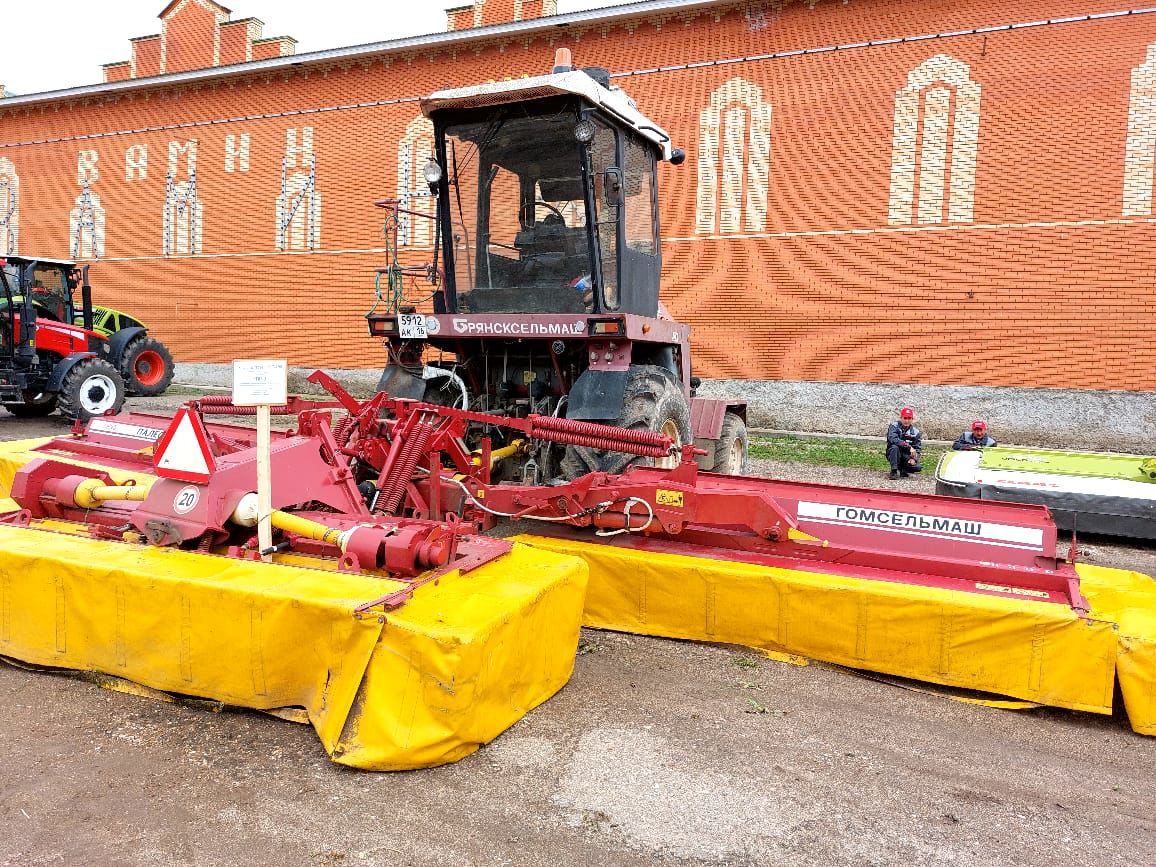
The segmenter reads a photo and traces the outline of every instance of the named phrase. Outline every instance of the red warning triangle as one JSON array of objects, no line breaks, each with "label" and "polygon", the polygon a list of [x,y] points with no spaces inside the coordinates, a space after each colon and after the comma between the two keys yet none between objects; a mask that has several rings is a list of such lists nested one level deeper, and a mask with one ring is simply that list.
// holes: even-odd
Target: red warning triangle
[{"label": "red warning triangle", "polygon": [[209,445],[207,433],[199,414],[183,407],[178,410],[170,425],[156,446],[153,459],[156,474],[160,477],[206,484],[216,468],[215,458]]}]

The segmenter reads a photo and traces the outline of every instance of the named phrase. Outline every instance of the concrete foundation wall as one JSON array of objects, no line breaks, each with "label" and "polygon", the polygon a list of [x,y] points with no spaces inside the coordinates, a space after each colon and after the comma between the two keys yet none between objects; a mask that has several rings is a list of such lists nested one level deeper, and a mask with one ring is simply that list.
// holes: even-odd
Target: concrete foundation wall
[{"label": "concrete foundation wall", "polygon": [[[749,427],[791,431],[882,436],[903,405],[915,408],[918,424],[928,439],[952,440],[976,418],[984,418],[998,442],[1015,445],[1156,454],[1156,391],[1102,391],[952,386],[892,385],[790,381],[704,380],[698,392],[704,396],[733,398],[747,401]],[[227,388],[231,386],[231,365],[189,363],[177,365],[176,383]],[[327,370],[355,395],[372,394],[381,372],[376,369]],[[312,368],[293,368],[290,372],[290,392],[316,391],[305,379]]]},{"label": "concrete foundation wall", "polygon": [[986,419],[991,433],[1001,444],[1156,454],[1156,391],[1101,391],[955,386],[897,385],[842,383],[712,380],[703,382],[700,395],[746,399],[750,427],[881,436],[902,406],[912,406],[926,438],[953,440],[976,418]]}]

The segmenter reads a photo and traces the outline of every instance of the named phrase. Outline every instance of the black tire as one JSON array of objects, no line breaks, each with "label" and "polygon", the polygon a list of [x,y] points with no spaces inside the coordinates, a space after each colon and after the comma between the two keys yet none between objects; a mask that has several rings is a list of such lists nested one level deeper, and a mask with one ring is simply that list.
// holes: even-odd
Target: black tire
[{"label": "black tire", "polygon": [[741,417],[731,412],[726,412],[719,436],[715,446],[715,461],[712,472],[729,475],[744,475],[747,471],[748,446],[749,442],[747,429]]},{"label": "black tire", "polygon": [[[620,415],[612,422],[613,426],[637,430],[660,431],[665,427],[676,432],[681,446],[691,442],[690,415],[689,406],[680,386],[666,370],[652,365],[635,365],[630,368]],[[617,452],[572,445],[567,447],[561,463],[561,473],[569,481],[592,472],[621,473],[631,466],[654,466],[655,459]],[[676,455],[659,463],[675,466],[680,458]]]},{"label": "black tire", "polygon": [[24,403],[4,403],[3,405],[12,415],[23,418],[42,417],[51,414],[57,407],[57,394],[45,393],[33,390],[28,390],[23,393]]},{"label": "black tire", "polygon": [[119,413],[126,397],[123,379],[111,363],[99,358],[89,358],[75,364],[64,377],[59,397],[60,414],[67,419],[83,421],[112,412]]},{"label": "black tire", "polygon": [[119,370],[129,394],[145,396],[156,396],[165,392],[171,383],[174,375],[174,365],[171,353],[162,342],[150,336],[145,335],[132,340],[124,350],[120,363]]}]

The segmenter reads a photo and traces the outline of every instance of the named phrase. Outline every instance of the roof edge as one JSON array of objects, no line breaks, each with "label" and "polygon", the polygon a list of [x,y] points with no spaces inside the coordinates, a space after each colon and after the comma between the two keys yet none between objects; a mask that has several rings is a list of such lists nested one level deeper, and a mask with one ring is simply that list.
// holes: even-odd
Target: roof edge
[{"label": "roof edge", "polygon": [[191,83],[221,78],[239,77],[254,73],[339,60],[352,60],[415,48],[429,48],[546,31],[575,24],[615,22],[664,11],[742,5],[745,0],[642,0],[620,6],[599,8],[521,21],[457,31],[448,31],[235,64],[114,82],[107,82],[5,98],[0,104],[5,109],[80,97],[106,95],[173,84]]}]

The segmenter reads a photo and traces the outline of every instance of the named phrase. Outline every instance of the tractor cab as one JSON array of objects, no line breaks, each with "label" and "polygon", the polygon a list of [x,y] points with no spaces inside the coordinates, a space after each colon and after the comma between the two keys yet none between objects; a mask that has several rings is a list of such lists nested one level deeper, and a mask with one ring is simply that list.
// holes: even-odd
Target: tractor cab
[{"label": "tractor cab", "polygon": [[36,316],[62,322],[70,322],[82,311],[74,305],[74,291],[80,284],[80,272],[74,262],[61,260],[8,256],[2,267],[4,278],[4,291],[0,295],[0,303],[18,311],[24,304],[26,298]]},{"label": "tractor cab", "polygon": [[656,164],[661,158],[680,164],[683,152],[671,148],[668,134],[641,114],[624,92],[611,88],[605,69],[574,70],[567,49],[560,49],[552,74],[438,92],[422,101],[423,111],[434,123],[436,152],[423,172],[438,205],[437,226],[445,268],[444,292],[435,300],[438,313],[516,314],[627,313],[657,316],[661,264],[657,212]]},{"label": "tractor cab", "polygon": [[[13,300],[18,307],[26,293],[37,316],[58,321],[72,321],[74,315],[73,292],[79,284],[79,273],[74,262],[60,260],[30,259],[22,257],[8,257],[3,268],[10,291],[14,290]],[[6,294],[3,303],[8,303]]]}]

